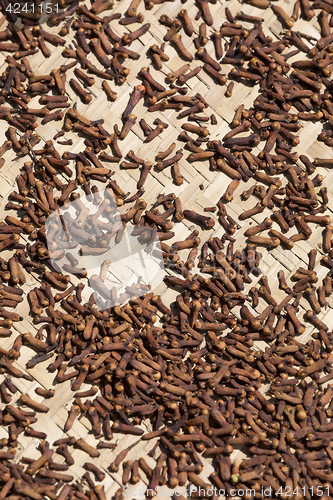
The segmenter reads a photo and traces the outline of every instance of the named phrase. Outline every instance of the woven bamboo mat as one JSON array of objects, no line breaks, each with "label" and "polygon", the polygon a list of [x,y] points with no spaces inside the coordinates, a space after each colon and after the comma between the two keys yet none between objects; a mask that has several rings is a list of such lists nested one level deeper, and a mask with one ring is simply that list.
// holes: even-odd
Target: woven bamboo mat
[{"label": "woven bamboo mat", "polygon": [[[173,47],[169,44],[165,50],[170,59],[159,73],[153,68],[146,49],[154,43],[162,44],[166,28],[157,21],[163,13],[173,18],[183,6],[180,0],[156,5],[151,11],[145,11],[142,4],[140,9],[151,26],[147,33],[129,47],[140,54],[140,60],[134,61],[129,59],[124,63],[130,72],[125,84],[117,87],[110,81],[111,88],[117,92],[117,99],[113,104],[108,101],[101,87],[101,81],[98,77],[94,86],[90,88],[93,98],[89,105],[84,105],[67,84],[66,90],[72,102],[76,102],[78,111],[93,120],[103,118],[105,130],[111,131],[116,123],[121,128],[121,114],[135,85],[140,83],[137,77],[138,70],[144,66],[149,66],[155,79],[162,83],[166,75],[184,64]],[[159,193],[174,193],[181,198],[182,206],[204,214],[204,208],[217,203],[231,180],[223,173],[209,171],[208,161],[189,164],[186,153],[180,161],[180,168],[185,182],[180,186],[175,186],[169,168],[160,173],[152,170],[146,182],[144,199],[151,205]],[[13,405],[21,393],[26,393],[50,407],[48,414],[38,414],[38,423],[31,427],[46,432],[50,443],[64,436],[63,428],[75,394],[71,391],[70,381],[54,386],[55,375],[48,372],[46,368],[50,361],[38,364],[34,369],[27,370],[25,364],[32,356],[30,348],[22,347],[20,358],[13,364],[23,371],[27,371],[33,378],[33,383],[13,377],[13,382],[20,392],[13,398]],[[215,85],[211,78],[202,71],[188,82],[189,96],[200,92],[210,106],[203,111],[208,116],[215,112],[218,124],[210,129],[212,139],[220,138],[227,132],[236,108],[242,103],[247,108],[251,107],[257,95],[257,86],[251,87],[237,81],[231,99],[225,96],[226,86]],[[290,277],[297,268],[307,266],[309,249],[316,248],[321,254],[322,228],[313,226],[313,233],[309,240],[296,243],[292,251],[286,251],[279,247],[271,251],[260,247],[262,255],[261,271],[268,276],[273,296],[279,304],[284,295],[278,287],[277,274],[282,268],[290,285]],[[183,120],[179,120],[174,110],[149,114],[141,101],[134,111],[138,118],[144,117],[149,125],[157,116],[170,126],[149,144],[143,144],[144,136],[137,122],[121,145],[124,157],[131,148],[139,156],[154,163],[156,154],[166,149],[178,137]],[[209,4],[215,22],[211,30],[218,29],[225,20],[225,6],[234,14],[241,10],[247,14],[264,17],[264,32],[275,40],[281,36],[283,28],[271,9],[263,11],[235,0],[224,2],[218,0],[216,4]],[[99,458],[93,460],[106,474],[103,484],[109,500],[121,485],[121,473],[112,474],[107,468],[119,451],[134,441],[135,437],[114,434],[118,446],[114,451],[102,450]],[[306,154],[311,160],[317,157],[326,158],[333,157],[333,150],[315,140],[322,127],[321,123],[303,122],[299,136],[301,141],[296,150],[299,154]],[[11,212],[4,209],[8,195],[12,190],[24,161],[10,151],[4,155],[6,162],[0,173],[0,217],[3,218]],[[30,57],[30,64],[36,74],[49,74],[50,70],[68,62],[62,55],[62,47],[52,48],[51,58],[44,58],[40,52]],[[34,332],[35,326],[29,321],[29,306],[26,300],[15,309],[24,319],[13,327],[14,334],[10,338],[1,340],[1,346],[5,349],[10,349],[17,333]],[[236,191],[232,202],[227,205],[228,214],[236,220],[241,212],[252,207],[254,203],[252,198],[245,202],[241,200],[241,193],[256,181],[250,180],[246,185],[242,182]],[[139,174],[137,170],[120,170],[116,165],[114,178],[125,191],[135,192]],[[97,441],[89,432],[92,424],[84,417],[75,422],[68,435],[77,438],[81,437],[96,447]],[[26,437],[21,434],[16,458],[26,457],[37,458],[40,454],[36,449],[39,440]],[[262,213],[245,221],[239,221],[240,228],[235,235],[235,248],[244,246],[244,233],[251,225],[262,221],[271,212],[267,209]],[[143,456],[153,468],[155,461],[147,455],[156,441],[141,441],[126,458],[131,460]],[[316,40],[321,37],[316,15],[309,23],[299,19],[293,29],[313,35]],[[88,458],[84,452],[74,449],[73,454],[76,463],[67,471],[79,480],[84,472],[83,465]],[[35,130],[45,142],[61,130],[63,120],[39,127]],[[66,151],[78,152],[84,150],[83,139],[73,132],[66,132],[65,139],[73,139],[73,146],[57,146],[60,154]],[[175,226],[176,234],[174,240],[179,240],[187,236],[196,226],[185,220]],[[214,230],[201,231],[200,236],[202,243],[212,236],[222,236],[225,230],[218,224],[216,215],[211,214],[216,220]],[[329,196],[333,191],[333,174],[330,169],[318,168],[316,172],[322,174]],[[56,389],[55,397],[49,400],[36,396],[34,389],[38,386]],[[125,497],[138,499],[144,496],[146,477],[142,475],[143,479],[131,488],[136,491]],[[161,294],[166,304],[174,300],[176,294],[163,283],[155,292]],[[333,316],[332,301],[318,317],[330,325]],[[126,13],[130,0],[121,0],[111,12]],[[112,27],[119,34],[136,29],[139,25],[121,26],[115,22]],[[193,20],[197,9],[193,0],[188,0],[185,6]],[[201,476],[205,479],[214,470],[207,459]],[[27,292],[36,285],[34,278],[27,274],[27,281],[23,288]],[[292,12],[294,2],[277,1],[288,13]],[[300,318],[309,307],[304,297],[300,303]],[[187,35],[182,35],[188,50],[194,54],[194,48]],[[320,282],[326,274],[325,269],[318,264],[316,268]],[[0,54],[0,72],[5,71],[5,54]],[[256,312],[261,313],[267,304],[261,298]],[[312,328],[308,327],[301,340],[310,339]],[[232,459],[238,459],[243,456],[241,450],[233,452]],[[2,141],[7,127],[4,122],[0,122]],[[251,284],[247,285],[245,293],[260,279],[253,276]],[[213,45],[210,40],[205,48],[213,54]],[[66,38],[67,46],[72,44],[72,31]],[[8,436],[6,430],[0,427],[0,438]],[[195,33],[199,32],[200,21],[194,21]],[[332,197],[327,212],[330,216],[333,209]],[[67,81],[74,76],[73,69],[68,71]],[[194,69],[199,62],[194,59],[189,68]],[[31,107],[39,107],[36,97],[31,103]],[[157,495],[158,500],[167,498],[168,494]],[[5,251],[1,255],[4,259],[12,253]],[[256,348],[263,349],[266,343],[260,342]],[[257,153],[264,143],[260,143],[253,153]],[[56,34],[60,27],[55,27],[50,30]],[[99,68],[99,64],[91,53],[91,58]],[[62,456],[56,456],[55,460],[63,462]],[[179,256],[186,258],[187,250]],[[81,390],[89,389],[89,385],[84,385]],[[0,409],[4,408],[4,404],[0,402]],[[226,67],[225,74],[232,68]],[[280,230],[274,222],[273,227]]]}]

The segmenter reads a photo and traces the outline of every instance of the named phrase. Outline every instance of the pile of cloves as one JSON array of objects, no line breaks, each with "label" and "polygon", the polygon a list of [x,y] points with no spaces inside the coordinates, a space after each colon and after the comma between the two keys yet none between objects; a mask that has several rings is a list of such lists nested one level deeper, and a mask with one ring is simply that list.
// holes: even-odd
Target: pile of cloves
[{"label": "pile of cloves", "polygon": [[[236,488],[246,500],[261,499],[267,489],[275,496],[326,500],[333,495],[333,388],[333,334],[322,318],[333,290],[333,228],[328,210],[329,195],[322,169],[332,167],[332,158],[311,159],[294,151],[302,145],[297,134],[309,120],[323,124],[318,140],[332,146],[333,103],[331,73],[333,65],[333,8],[328,1],[296,0],[290,16],[279,5],[271,7],[283,30],[277,40],[265,35],[262,17],[225,9],[223,20],[212,14],[216,1],[197,0],[195,20],[184,7],[173,18],[163,13],[158,19],[165,34],[162,43],[145,46],[146,35],[155,29],[140,10],[153,10],[162,0],[133,0],[125,13],[112,13],[114,0],[97,0],[90,5],[62,0],[42,26],[40,12],[12,11],[7,0],[1,3],[0,51],[6,55],[6,68],[0,78],[0,120],[5,121],[6,135],[0,148],[0,167],[5,168],[9,150],[24,163],[6,203],[8,214],[0,224],[0,250],[11,250],[10,258],[0,257],[0,337],[15,337],[15,324],[24,320],[16,310],[27,299],[36,333],[18,334],[9,349],[0,348],[1,400],[0,422],[9,436],[0,440],[0,499],[109,500],[102,482],[107,473],[121,472],[123,486],[145,480],[149,499],[160,486],[174,488],[192,485],[190,497],[218,498],[219,489],[231,497]],[[68,252],[67,275],[52,267],[50,252],[66,253],[59,243],[49,249],[45,226],[48,216],[70,202],[80,207],[80,197],[90,195],[96,205],[102,202],[100,190],[111,190],[121,215],[116,237],[121,238],[126,225],[149,247],[152,231],[156,231],[162,246],[159,254],[166,270],[165,284],[179,292],[172,305],[151,291],[136,299],[129,287],[112,309],[106,300],[103,311],[96,306],[93,294],[85,303],[86,274]],[[34,381],[33,376],[14,365],[24,344],[35,353],[25,366],[29,370],[46,361],[57,385],[70,379],[73,399],[63,431],[71,431],[76,419],[87,417],[98,446],[67,436],[49,444],[47,434],[33,427],[58,389],[37,387],[36,394],[46,400],[41,404],[25,393],[16,400],[15,378]],[[182,186],[187,179],[181,167],[184,161],[229,176],[230,183],[216,204],[199,213],[181,205],[181,195],[161,193],[151,206],[145,200],[145,182],[170,167],[175,185]],[[230,98],[242,82],[259,90],[251,108],[239,105],[224,137],[210,138],[219,121],[203,95],[192,91],[186,83],[207,74],[213,86],[226,86],[225,97]],[[263,247],[297,253],[297,242],[310,239],[319,226],[323,241],[309,252],[308,260],[288,277],[282,269],[276,277],[283,299],[260,269]],[[124,109],[110,132],[103,119],[89,119],[89,105],[94,105],[96,85],[110,102],[117,100],[117,87],[124,85],[137,60],[136,81]],[[122,142],[133,133],[147,143],[169,134],[168,113],[175,112],[181,130],[176,141],[157,153],[154,164],[132,149],[126,152]],[[58,45],[69,62],[43,75],[34,70],[33,56],[39,52],[47,59]],[[117,169],[140,169],[136,193],[127,192],[113,178]],[[15,459],[21,434],[39,440],[40,457]],[[88,455],[80,483],[70,472],[73,447]],[[317,15],[321,31],[319,39],[293,29],[299,18],[310,22]],[[141,440],[155,439],[148,456],[156,461],[153,468],[133,451]],[[68,131],[84,138],[84,151],[59,153],[56,145],[71,146]],[[228,212],[228,203],[240,198],[254,203],[235,220]],[[62,130],[44,142],[43,127],[56,120]],[[176,231],[184,219],[197,227],[182,241]],[[110,451],[109,465],[105,471],[94,462],[105,449]],[[236,234],[247,219],[254,222],[244,231],[245,245],[237,246]],[[133,434],[133,442],[126,449],[116,444],[118,434]],[[83,207],[73,228],[85,236]],[[172,54],[180,56],[180,67],[170,72],[167,64]],[[95,283],[107,295],[104,265]],[[248,0],[254,8],[270,9],[270,0]],[[234,451],[241,448],[247,456],[241,463],[232,460]],[[80,112],[67,93],[74,93],[87,112]],[[36,279],[36,286],[25,292],[27,273]],[[141,104],[148,113],[157,113],[153,120],[138,115]],[[215,470],[207,477],[202,474],[207,458]],[[309,325],[314,327],[310,340],[301,338]],[[220,238],[210,232],[222,225],[224,232]],[[143,66],[140,59],[148,54],[153,64]],[[30,107],[32,98],[38,97],[40,108]],[[113,498],[120,500],[125,496],[121,487]],[[111,211],[106,198],[101,213]],[[71,284],[72,274],[81,280],[79,285]],[[255,342],[264,340],[266,348],[259,348]]]}]

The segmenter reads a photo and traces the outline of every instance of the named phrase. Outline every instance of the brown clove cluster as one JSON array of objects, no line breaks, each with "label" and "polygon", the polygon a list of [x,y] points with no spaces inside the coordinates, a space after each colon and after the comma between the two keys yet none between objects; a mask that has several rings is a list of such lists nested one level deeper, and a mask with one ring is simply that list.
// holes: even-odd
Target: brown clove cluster
[{"label": "brown clove cluster", "polygon": [[[190,498],[219,498],[212,486],[232,497],[234,489],[245,491],[247,500],[260,499],[267,488],[277,497],[290,491],[295,499],[333,496],[332,453],[333,409],[333,335],[322,317],[333,291],[333,227],[327,211],[330,196],[320,169],[332,167],[332,158],[317,158],[313,161],[294,150],[301,142],[297,134],[307,121],[325,123],[318,139],[332,146],[332,6],[327,1],[296,1],[291,16],[275,4],[271,9],[285,30],[277,41],[263,32],[263,18],[225,9],[225,20],[215,20],[212,13],[216,1],[198,0],[195,21],[184,7],[172,18],[162,13],[159,20],[165,32],[162,45],[145,46],[150,26],[139,9],[151,10],[162,0],[132,0],[125,14],[112,13],[113,0],[97,0],[90,5],[61,0],[59,13],[53,12],[48,21],[59,28],[57,35],[38,25],[39,14],[6,12],[0,33],[0,50],[8,56],[1,78],[0,119],[6,122],[6,135],[0,148],[0,168],[12,152],[25,161],[7,201],[8,216],[0,224],[0,250],[11,250],[10,258],[0,258],[0,337],[14,337],[14,325],[22,320],[20,305],[28,299],[31,320],[38,330],[18,334],[9,349],[0,348],[1,400],[0,422],[9,436],[0,440],[0,498],[109,500],[102,482],[106,474],[121,472],[123,485],[147,482],[147,498],[153,497],[156,486],[197,486]],[[176,290],[175,302],[167,304],[153,290],[137,299],[134,286],[119,298],[104,283],[110,261],[105,259],[93,281],[106,302],[102,311],[92,294],[87,301],[83,297],[87,274],[72,254],[77,241],[59,239],[60,226],[51,223],[52,238],[47,237],[45,225],[50,214],[71,204],[77,207],[76,216],[64,215],[64,226],[79,240],[84,252],[103,253],[111,235],[121,240],[125,226],[164,262],[166,285]],[[46,433],[37,430],[38,414],[49,412],[48,400],[58,389],[36,388],[36,394],[45,399],[42,403],[25,393],[13,404],[17,377],[33,381],[33,367],[47,360],[57,386],[69,380],[74,394],[63,432],[69,432],[78,418],[87,418],[98,446],[68,436],[49,445]],[[171,167],[174,183],[179,187],[188,179],[181,172],[185,161],[227,175],[231,180],[215,205],[199,212],[186,207],[175,193],[159,194],[151,206],[144,200],[145,186],[150,177]],[[200,74],[210,77],[213,85],[226,86],[226,98],[240,85],[257,86],[259,93],[249,110],[242,104],[236,109],[227,134],[217,138],[213,128],[220,124],[205,97],[186,85]],[[112,103],[117,97],[115,86],[123,85],[130,72],[138,60],[137,80],[111,133],[103,119],[92,120],[67,98],[69,88],[84,105],[94,104],[93,86],[99,84]],[[262,246],[287,254],[319,229],[321,254],[312,248],[307,261],[287,276],[280,270],[274,284],[261,272]],[[157,153],[155,165],[130,149],[125,155],[125,139],[135,134],[147,143],[167,135],[169,113],[175,112],[181,130],[176,141]],[[69,63],[42,75],[32,69],[29,58],[40,51],[46,59],[60,45]],[[115,180],[107,164],[140,171],[135,194],[126,192]],[[56,141],[70,131],[85,139],[82,151],[59,154]],[[321,32],[319,40],[293,30],[296,19],[310,20],[317,14]],[[40,458],[16,457],[21,437],[39,439]],[[88,455],[81,483],[75,482],[69,468],[74,464],[74,448]],[[140,440],[156,439],[149,453],[155,466],[131,453]],[[36,130],[57,119],[62,122],[62,130],[46,142]],[[236,220],[228,212],[228,203],[238,199],[254,201]],[[22,345],[34,353],[27,366],[31,374],[16,367]],[[91,217],[81,200],[87,195],[105,218]],[[104,471],[95,461],[104,449],[114,450]],[[176,230],[183,221],[196,227],[181,241]],[[171,73],[166,64],[171,58],[168,46],[183,62]],[[117,445],[118,434],[136,436],[127,449]],[[247,456],[241,463],[233,462],[231,454],[241,446]],[[244,221],[251,222],[244,231],[245,244],[238,246],[236,236]],[[269,10],[270,0],[248,0],[252,6]],[[61,270],[52,266],[53,255],[68,260]],[[40,280],[26,294],[27,273]],[[214,471],[208,477],[203,475],[204,459],[209,459]],[[158,234],[161,250],[150,249],[153,232]],[[140,56],[149,52],[153,65],[141,66]],[[308,325],[314,328],[310,340],[301,339]],[[110,191],[116,207],[101,192],[101,186]],[[137,120],[144,108],[154,117]],[[37,96],[42,107],[35,109],[29,102]],[[115,207],[120,212],[119,227],[113,219]],[[218,225],[224,229],[221,238],[212,232]],[[70,283],[73,274],[80,279],[79,285]],[[66,37],[70,34],[76,42],[68,46]],[[215,52],[206,48],[210,36]],[[114,500],[125,497],[119,488]],[[111,308],[107,301],[111,298],[118,302]],[[71,145],[65,138],[60,144]]]}]

